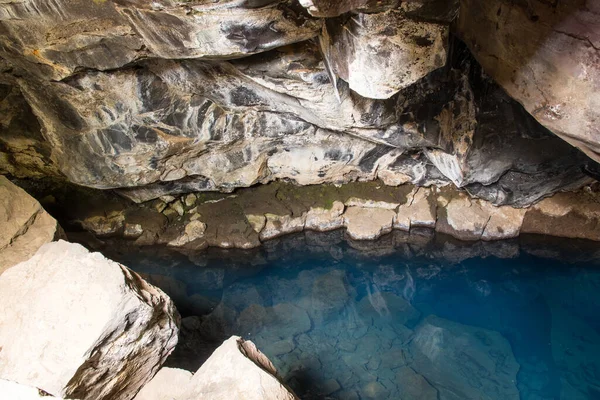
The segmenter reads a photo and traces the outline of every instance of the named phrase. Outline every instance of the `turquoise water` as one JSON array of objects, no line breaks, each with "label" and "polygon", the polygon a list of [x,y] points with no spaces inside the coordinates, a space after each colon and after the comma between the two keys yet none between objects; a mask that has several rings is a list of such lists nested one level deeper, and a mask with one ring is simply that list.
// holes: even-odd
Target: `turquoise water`
[{"label": "turquoise water", "polygon": [[114,256],[172,295],[183,316],[181,343],[167,364],[195,370],[222,340],[233,333],[252,340],[270,358],[287,384],[303,399],[570,399],[600,399],[600,270],[594,245],[578,247],[565,240],[558,244],[537,241],[526,246],[518,242],[459,244],[451,242],[432,242],[431,237],[412,241],[393,239],[350,245],[339,238],[314,234],[272,242],[267,248],[254,252],[234,251],[196,254],[115,252]]}]

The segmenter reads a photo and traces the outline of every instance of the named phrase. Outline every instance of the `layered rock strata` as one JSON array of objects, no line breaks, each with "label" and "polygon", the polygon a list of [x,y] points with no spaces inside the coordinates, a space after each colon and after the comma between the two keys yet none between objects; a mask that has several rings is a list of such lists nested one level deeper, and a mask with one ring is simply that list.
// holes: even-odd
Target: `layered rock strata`
[{"label": "layered rock strata", "polygon": [[[407,184],[392,188],[376,182],[348,184],[338,187],[326,185],[304,187],[282,184],[272,184],[239,191],[234,195],[215,195],[211,197],[200,194],[191,201],[189,196],[179,199],[172,197],[147,203],[142,206],[147,216],[145,220],[138,219],[140,205],[109,214],[98,209],[93,216],[81,216],[83,228],[90,227],[86,221],[91,218],[96,224],[90,231],[101,239],[111,237],[129,238],[141,246],[158,243],[178,248],[201,249],[208,247],[237,248],[253,248],[268,240],[287,234],[308,230],[323,232],[346,228],[346,235],[353,240],[373,240],[393,230],[411,231],[427,228],[464,240],[493,240],[515,238],[524,232],[600,241],[600,203],[597,188],[590,187],[575,193],[559,193],[528,208],[517,208],[509,206],[496,206],[482,199],[474,199],[467,193],[450,188],[425,188]],[[139,225],[140,235],[128,237],[126,228],[132,221]],[[116,230],[114,220],[121,221]],[[113,235],[104,235],[109,229]]]},{"label": "layered rock strata", "polygon": [[12,183],[3,176],[0,176],[0,221],[2,228],[0,232],[0,274],[12,266],[28,259],[44,244],[64,236],[64,233],[55,219],[46,212],[39,202],[29,195],[22,189]]},{"label": "layered rock strata", "polygon": [[0,311],[0,378],[38,389],[55,396],[78,399],[131,399],[146,382],[150,380],[177,344],[179,316],[171,300],[159,289],[147,283],[131,270],[105,258],[100,253],[90,253],[80,245],[60,241],[43,245],[32,258],[13,267],[0,276],[0,291],[4,305]]},{"label": "layered rock strata", "polygon": [[[528,205],[557,191],[578,189],[599,175],[597,164],[538,124],[534,117],[595,159],[596,75],[594,36],[596,25],[589,20],[595,9],[580,12],[585,23],[567,23],[566,33],[548,37],[550,42],[532,62],[535,77],[525,67],[507,74],[506,79],[520,73],[527,82],[516,91],[497,70],[508,71],[515,59],[531,53],[518,39],[512,47],[501,47],[506,35],[490,34],[495,22],[512,12],[517,17],[498,24],[499,31],[537,38],[531,46],[541,44],[533,22],[520,23],[526,8],[501,5],[497,17],[495,5],[476,0],[463,2],[459,15],[457,1],[350,1],[228,1],[212,4],[201,1],[122,1],[106,2],[21,0],[0,3],[2,30],[0,57],[0,171],[20,177],[59,176],[78,184],[102,189],[117,188],[136,202],[168,195],[201,191],[228,191],[276,180],[289,180],[301,185],[380,179],[391,186],[409,182],[423,186],[453,184],[497,205]],[[495,79],[534,114],[533,118],[482,71],[463,46],[450,36],[450,25],[458,14],[457,31]],[[548,12],[549,5],[537,5],[533,17],[545,28],[569,14],[563,5],[551,17]],[[490,54],[505,61],[494,66],[475,42],[479,29]],[[538,93],[540,74],[574,85],[555,85]],[[575,62],[556,60],[557,46],[571,48]]]}]

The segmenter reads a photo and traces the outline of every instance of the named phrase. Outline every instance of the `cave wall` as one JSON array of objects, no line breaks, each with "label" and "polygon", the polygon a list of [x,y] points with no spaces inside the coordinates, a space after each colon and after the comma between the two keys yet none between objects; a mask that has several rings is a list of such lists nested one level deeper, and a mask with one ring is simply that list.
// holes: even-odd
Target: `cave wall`
[{"label": "cave wall", "polygon": [[[350,2],[247,0],[213,2],[140,1],[0,0],[0,110],[0,172],[18,177],[61,176],[76,184],[103,189],[115,189],[139,203],[166,194],[208,190],[227,191],[275,180],[288,180],[302,185],[380,179],[389,186],[410,182],[423,186],[453,184],[495,204],[525,206],[557,191],[576,189],[592,181],[597,171],[595,147],[600,140],[597,129],[598,63],[581,63],[587,74],[584,78],[548,58],[531,56],[529,61],[559,77],[569,75],[574,90],[587,85],[569,105],[582,111],[569,117],[567,125],[547,121],[531,108],[536,106],[531,83],[516,92],[497,72],[504,64],[494,68],[474,40],[489,41],[488,51],[503,57],[511,48],[496,48],[504,42],[493,34],[494,25],[470,16],[469,11],[487,7],[475,1],[354,1]],[[592,59],[599,53],[591,38],[589,47],[580,39],[570,52],[585,51]],[[539,12],[538,23],[554,24],[561,7],[550,16]],[[565,95],[550,84],[545,90],[568,102],[576,93]],[[516,33],[508,22],[494,29]],[[524,12],[524,5],[510,7],[512,13]],[[598,27],[588,18],[589,33]],[[465,41],[475,59],[456,35]]]}]

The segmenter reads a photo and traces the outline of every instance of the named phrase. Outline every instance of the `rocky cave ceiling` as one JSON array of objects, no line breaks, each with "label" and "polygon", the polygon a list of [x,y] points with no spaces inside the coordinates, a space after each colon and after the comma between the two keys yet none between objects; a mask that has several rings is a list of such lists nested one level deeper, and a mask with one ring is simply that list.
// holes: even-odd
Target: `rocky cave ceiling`
[{"label": "rocky cave ceiling", "polygon": [[495,204],[525,206],[556,191],[580,188],[600,176],[600,45],[600,1],[428,0],[401,1],[257,0],[189,1],[98,0],[0,0],[0,172],[18,177],[60,176],[80,185],[115,190],[136,201],[146,201],[164,194],[203,190],[227,191],[280,179],[304,185],[380,179],[387,184],[445,185],[451,183]]}]

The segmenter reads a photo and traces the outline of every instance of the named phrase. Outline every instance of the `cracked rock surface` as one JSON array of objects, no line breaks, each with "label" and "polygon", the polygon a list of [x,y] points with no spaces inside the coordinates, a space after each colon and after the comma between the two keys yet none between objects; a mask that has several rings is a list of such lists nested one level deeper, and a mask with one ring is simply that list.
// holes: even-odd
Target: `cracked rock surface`
[{"label": "cracked rock surface", "polygon": [[[119,189],[123,195],[140,202],[174,194],[205,191],[228,191],[281,179],[303,185],[380,179],[389,186],[410,182],[422,186],[452,184],[496,205],[527,206],[558,191],[579,189],[600,173],[597,164],[542,126],[537,120],[597,161],[597,70],[595,7],[589,6],[563,34],[549,35],[545,46],[529,22],[520,20],[523,9],[517,5],[496,16],[497,8],[477,0],[454,1],[376,1],[280,0],[203,2],[121,0],[115,1],[18,0],[0,2],[0,111],[0,172],[22,178],[59,177],[90,188]],[[506,35],[489,32],[497,21],[499,31],[533,38],[541,53],[527,59],[536,76],[517,70],[520,92],[507,83],[513,76],[498,74],[531,53],[530,45],[518,40],[513,47],[500,48]],[[550,19],[545,2],[534,7],[540,26],[551,26],[566,15],[562,5]],[[457,18],[457,32],[483,66],[483,70],[451,32],[451,23]],[[578,110],[561,118],[543,120],[540,104],[557,115],[564,110]],[[572,57],[558,60],[550,50],[569,47]],[[549,84],[538,97],[540,79],[550,82],[566,81],[569,85]],[[484,51],[506,61],[493,64]],[[541,95],[558,99],[540,103]]]}]

